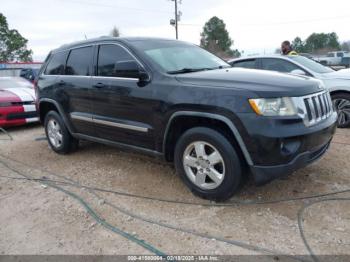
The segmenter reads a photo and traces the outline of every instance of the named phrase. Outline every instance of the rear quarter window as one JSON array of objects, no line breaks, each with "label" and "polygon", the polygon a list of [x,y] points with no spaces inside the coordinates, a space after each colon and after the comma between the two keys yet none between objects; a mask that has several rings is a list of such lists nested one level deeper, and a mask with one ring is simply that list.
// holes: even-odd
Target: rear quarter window
[{"label": "rear quarter window", "polygon": [[256,69],[256,59],[251,59],[247,60],[239,61],[231,63],[232,66],[234,67],[247,68],[252,69]]},{"label": "rear quarter window", "polygon": [[60,52],[52,54],[51,58],[50,58],[44,73],[47,75],[60,75],[64,74],[64,69],[66,61],[67,56],[67,52]]}]

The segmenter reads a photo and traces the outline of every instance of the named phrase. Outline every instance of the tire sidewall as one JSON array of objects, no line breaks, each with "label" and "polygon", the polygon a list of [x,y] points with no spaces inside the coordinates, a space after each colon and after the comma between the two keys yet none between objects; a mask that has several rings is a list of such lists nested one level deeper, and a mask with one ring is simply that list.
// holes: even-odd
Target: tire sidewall
[{"label": "tire sidewall", "polygon": [[[58,113],[54,111],[51,111],[46,115],[44,124],[46,136],[49,144],[52,150],[58,153],[66,153],[69,151],[70,143],[70,138],[69,140],[70,135],[62,119]],[[51,142],[48,135],[48,124],[51,119],[54,119],[59,125],[61,129],[62,135],[62,143],[60,147],[55,147]]]},{"label": "tire sidewall", "polygon": [[[231,143],[220,133],[212,129],[199,127],[200,128],[194,128],[187,131],[180,137],[176,146],[174,159],[176,170],[184,182],[191,190],[195,194],[203,198],[218,201],[222,201],[227,199],[233,195],[239,188],[241,184],[242,174],[242,168],[239,157]],[[206,190],[198,187],[189,179],[184,169],[183,162],[183,154],[188,145],[196,141],[204,141],[214,146],[220,153],[223,158],[225,167],[225,177],[221,184],[215,189]]]}]

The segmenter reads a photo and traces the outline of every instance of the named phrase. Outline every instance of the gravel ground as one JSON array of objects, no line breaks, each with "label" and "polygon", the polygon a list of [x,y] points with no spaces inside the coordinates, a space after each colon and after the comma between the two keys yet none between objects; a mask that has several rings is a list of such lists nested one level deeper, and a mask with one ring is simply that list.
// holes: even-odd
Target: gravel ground
[{"label": "gravel ground", "polygon": [[[151,245],[166,254],[185,254],[228,255],[265,254],[260,251],[254,250],[255,246],[290,255],[305,255],[309,254],[301,238],[298,225],[297,214],[301,207],[316,199],[271,204],[218,206],[186,205],[148,200],[101,192],[95,192],[70,186],[61,186],[85,200],[103,221]],[[123,152],[117,149],[93,143],[83,142],[77,152],[66,156],[58,155],[48,148],[47,141],[34,139],[44,137],[44,131],[41,126],[32,125],[8,130],[15,140],[6,142],[6,136],[0,133],[0,176],[20,176],[16,173],[8,169],[3,163],[20,172],[35,178],[45,177],[62,181],[61,177],[55,177],[52,173],[66,177],[82,185],[95,187],[158,198],[209,204],[208,202],[195,197],[188,191],[174,171],[173,167],[143,155]],[[0,254],[20,255],[25,254],[76,254],[109,254],[153,254],[150,251],[97,223],[77,200],[56,189],[34,181],[14,180],[0,177]],[[350,189],[350,130],[338,130],[330,149],[321,160],[305,168],[282,180],[277,180],[258,188],[250,181],[231,201],[260,201],[299,197],[336,191]],[[312,250],[318,255],[350,255],[350,201],[330,201],[315,203],[305,210],[303,224],[306,237]],[[125,210],[146,219],[207,235],[207,238],[145,222],[125,214],[119,210]],[[350,198],[350,192],[327,197]]]}]

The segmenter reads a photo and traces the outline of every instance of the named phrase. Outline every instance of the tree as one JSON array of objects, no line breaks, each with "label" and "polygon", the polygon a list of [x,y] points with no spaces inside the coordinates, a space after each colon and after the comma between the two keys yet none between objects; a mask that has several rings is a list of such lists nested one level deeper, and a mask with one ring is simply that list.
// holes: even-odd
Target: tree
[{"label": "tree", "polygon": [[341,46],[341,50],[346,51],[350,51],[350,41],[346,41],[342,43]]},{"label": "tree", "polygon": [[110,33],[111,36],[115,37],[119,37],[120,36],[120,32],[118,28],[115,26],[114,26]]},{"label": "tree", "polygon": [[305,49],[309,52],[317,53],[318,52],[329,51],[333,51],[340,50],[340,45],[337,34],[334,32],[330,33],[314,33],[312,34],[306,39],[305,44]]},{"label": "tree", "polygon": [[203,30],[201,34],[201,41],[200,45],[205,49],[217,55],[222,57],[229,56],[240,56],[240,52],[236,49],[232,50],[231,47],[233,45],[233,41],[230,37],[228,32],[226,29],[226,25],[223,20],[218,18],[219,17],[214,16],[204,25]]},{"label": "tree", "polygon": [[306,52],[305,44],[300,37],[296,37],[292,42],[292,46],[296,52],[297,51],[298,53],[302,53]]},{"label": "tree", "polygon": [[27,49],[27,44],[28,40],[23,37],[17,30],[13,29],[9,29],[6,17],[0,12],[0,61],[18,61],[27,62],[32,61],[32,50]]}]

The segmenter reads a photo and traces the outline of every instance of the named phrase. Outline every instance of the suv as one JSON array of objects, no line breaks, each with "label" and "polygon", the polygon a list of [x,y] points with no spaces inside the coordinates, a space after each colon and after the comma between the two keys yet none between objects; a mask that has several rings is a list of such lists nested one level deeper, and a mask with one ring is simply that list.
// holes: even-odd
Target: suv
[{"label": "suv", "polygon": [[119,38],[105,37],[62,46],[50,53],[40,71],[36,86],[37,104],[50,146],[57,153],[65,154],[77,148],[79,139],[88,140],[135,150],[157,156],[174,163],[177,171],[187,186],[198,196],[217,201],[228,199],[239,189],[248,173],[252,173],[256,183],[261,184],[305,166],[322,156],[328,148],[336,127],[337,114],[332,107],[329,92],[324,89],[322,82],[312,78],[246,69],[235,69],[219,58],[195,45],[179,41],[150,38]]}]

